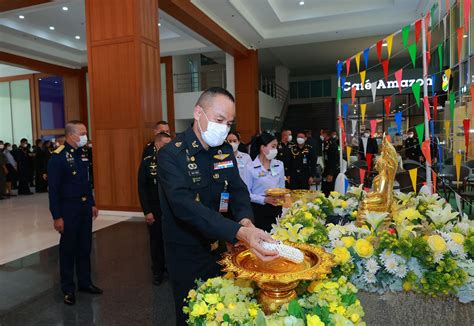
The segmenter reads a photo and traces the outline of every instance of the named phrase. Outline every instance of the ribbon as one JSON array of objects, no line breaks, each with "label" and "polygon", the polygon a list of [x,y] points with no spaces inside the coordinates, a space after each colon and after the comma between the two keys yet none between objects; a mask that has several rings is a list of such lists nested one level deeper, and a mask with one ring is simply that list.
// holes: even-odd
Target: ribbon
[{"label": "ribbon", "polygon": [[454,195],[455,193],[455,198],[458,209],[458,211],[462,216],[462,211],[461,196],[457,193],[455,191]]},{"label": "ribbon", "polygon": [[429,121],[431,118],[430,109],[430,105],[429,100],[427,96],[424,96],[423,100],[425,112],[426,112],[427,118]]},{"label": "ribbon", "polygon": [[464,119],[463,122],[464,131],[465,141],[466,154],[466,158],[468,157],[469,147],[470,129],[470,119]]},{"label": "ribbon", "polygon": [[422,151],[422,152],[426,160],[431,167],[432,163],[430,146],[430,140],[426,140],[424,141],[423,142],[421,147]]},{"label": "ribbon", "polygon": [[472,113],[471,118],[474,118],[474,85],[471,85],[470,88],[471,97],[472,109]]},{"label": "ribbon", "polygon": [[433,194],[436,193],[437,189],[437,175],[433,169],[432,171],[432,180],[433,190]]},{"label": "ribbon", "polygon": [[408,49],[412,63],[414,68],[416,67],[416,61],[417,45],[415,42],[408,47]]},{"label": "ribbon", "polygon": [[343,63],[340,61],[339,60],[336,67],[337,69],[338,80],[339,79],[342,71],[342,67]]},{"label": "ribbon", "polygon": [[407,25],[402,28],[402,32],[403,44],[404,48],[406,48],[408,44],[408,40],[411,27],[411,25]]},{"label": "ribbon", "polygon": [[350,162],[350,157],[352,149],[352,147],[350,146],[346,146],[346,154],[348,165]]},{"label": "ribbon", "polygon": [[364,61],[366,69],[368,68],[368,60],[369,56],[370,48],[367,48],[363,51]]},{"label": "ribbon", "polygon": [[464,27],[462,26],[458,28],[457,29],[457,48],[458,60],[458,64],[460,64],[461,58],[461,54],[463,42],[464,36]]},{"label": "ribbon", "polygon": [[390,36],[386,37],[387,49],[388,54],[388,58],[390,58],[392,49],[393,39],[394,35],[392,33]]},{"label": "ribbon", "polygon": [[464,0],[464,5],[463,9],[464,17],[464,25],[467,31],[468,29],[469,31],[469,15],[471,11],[471,0]]},{"label": "ribbon", "polygon": [[421,84],[419,80],[412,85],[412,91],[415,97],[418,107],[420,107],[420,98]]},{"label": "ribbon", "polygon": [[383,40],[381,40],[376,43],[377,53],[377,55],[379,63],[381,62],[381,60]]},{"label": "ribbon", "polygon": [[353,137],[355,135],[357,130],[356,131],[357,125],[357,120],[353,119],[351,121],[352,133]]},{"label": "ribbon", "polygon": [[337,92],[336,104],[337,102],[338,104],[341,100],[341,91],[342,93],[341,87],[338,87]]},{"label": "ribbon", "polygon": [[423,139],[423,138],[425,127],[424,123],[421,123],[415,126],[415,127],[420,145],[421,147]]},{"label": "ribbon", "polygon": [[452,70],[449,68],[444,71],[446,72],[444,72],[448,80],[450,79]]},{"label": "ribbon", "polygon": [[435,93],[436,76],[436,74],[433,74],[431,77],[432,81],[431,89],[432,91],[432,95],[436,94]]},{"label": "ribbon", "polygon": [[430,120],[429,122],[429,126],[432,140],[434,141],[435,137],[434,121],[435,120]]},{"label": "ribbon", "polygon": [[344,92],[344,88],[346,80],[346,77],[341,77],[341,84],[340,86],[342,90],[340,91],[343,92]]},{"label": "ribbon", "polygon": [[341,130],[342,131],[344,131],[344,125],[343,120],[341,116],[339,116],[338,119],[338,123]]},{"label": "ribbon", "polygon": [[455,95],[452,91],[449,95],[449,99],[450,113],[451,121],[454,121],[454,115],[455,99]]},{"label": "ribbon", "polygon": [[446,144],[447,146],[450,140],[449,135],[450,137],[450,126],[451,120],[446,120],[445,123],[445,134]]},{"label": "ribbon", "polygon": [[364,184],[365,178],[366,170],[362,168],[359,169],[360,180],[360,184]]},{"label": "ribbon", "polygon": [[358,73],[360,70],[360,62],[361,52],[359,52],[355,55],[355,60]]},{"label": "ribbon", "polygon": [[441,144],[438,144],[438,165],[440,169],[441,169],[441,168],[443,161],[443,149]]},{"label": "ribbon", "polygon": [[400,69],[395,72],[395,78],[396,78],[399,90],[399,93],[402,94],[402,87],[401,83],[402,81],[403,69]]},{"label": "ribbon", "polygon": [[417,190],[417,173],[418,169],[416,168],[409,170],[410,180],[411,178],[413,188],[415,193]]},{"label": "ribbon", "polygon": [[386,117],[389,117],[390,115],[391,104],[392,100],[392,96],[388,96],[384,98],[384,105],[385,109]]},{"label": "ribbon", "polygon": [[422,20],[420,19],[415,22],[415,36],[416,44],[418,43],[421,31],[422,24]]},{"label": "ribbon", "polygon": [[397,125],[398,133],[401,134],[402,117],[402,112],[399,112],[395,113],[395,120]]}]

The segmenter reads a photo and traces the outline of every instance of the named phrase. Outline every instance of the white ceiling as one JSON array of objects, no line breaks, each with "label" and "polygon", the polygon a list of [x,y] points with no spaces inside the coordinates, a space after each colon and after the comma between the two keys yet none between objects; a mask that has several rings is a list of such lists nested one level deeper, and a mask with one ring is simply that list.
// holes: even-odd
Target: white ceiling
[{"label": "white ceiling", "polygon": [[[87,65],[86,35],[85,20],[85,5],[84,0],[57,0],[50,3],[0,14],[0,50],[39,59],[72,67],[81,67]],[[214,51],[218,49],[212,44],[164,12],[160,11],[160,52],[162,56]],[[54,30],[50,30],[50,26],[54,26]],[[61,8],[68,7],[67,11]],[[24,17],[20,20],[20,15]]]}]

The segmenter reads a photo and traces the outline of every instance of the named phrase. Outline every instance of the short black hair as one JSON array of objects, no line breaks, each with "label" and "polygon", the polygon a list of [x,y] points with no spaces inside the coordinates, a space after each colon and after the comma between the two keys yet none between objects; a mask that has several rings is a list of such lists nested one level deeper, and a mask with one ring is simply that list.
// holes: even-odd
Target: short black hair
[{"label": "short black hair", "polygon": [[241,139],[239,132],[235,131],[231,131],[228,133],[228,137],[230,135],[235,135],[239,142]]},{"label": "short black hair", "polygon": [[218,95],[222,95],[226,97],[234,103],[235,103],[235,99],[233,95],[228,91],[225,89],[221,87],[211,87],[207,89],[200,95],[200,96],[196,104],[202,107],[206,107],[209,101],[213,98]]},{"label": "short black hair", "polygon": [[159,121],[155,124],[155,128],[161,125],[168,125],[170,124],[166,121],[163,120]]},{"label": "short black hair", "polygon": [[27,142],[29,141],[25,138],[22,138],[20,141],[20,143]]},{"label": "short black hair", "polygon": [[269,144],[271,142],[277,138],[273,135],[267,132],[262,132],[261,134],[255,137],[252,141],[250,148],[250,155],[253,161],[257,156],[258,156],[260,152],[260,148],[262,145],[265,146]]},{"label": "short black hair", "polygon": [[160,141],[164,138],[171,138],[171,134],[170,136],[169,134],[165,132],[161,132],[157,134],[156,133],[154,140],[155,142]]}]

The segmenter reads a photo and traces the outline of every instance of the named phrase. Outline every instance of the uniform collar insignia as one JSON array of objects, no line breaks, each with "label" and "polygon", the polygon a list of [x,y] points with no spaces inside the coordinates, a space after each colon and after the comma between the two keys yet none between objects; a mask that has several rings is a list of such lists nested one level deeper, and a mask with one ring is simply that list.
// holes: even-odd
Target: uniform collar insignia
[{"label": "uniform collar insignia", "polygon": [[222,153],[212,156],[216,159],[221,161],[228,157],[229,157],[230,154],[223,154]]},{"label": "uniform collar insignia", "polygon": [[195,148],[199,148],[199,145],[198,145],[196,140],[195,139],[192,143],[192,147]]},{"label": "uniform collar insignia", "polygon": [[175,146],[179,148],[180,146],[181,148],[182,142],[177,142],[176,141]]}]

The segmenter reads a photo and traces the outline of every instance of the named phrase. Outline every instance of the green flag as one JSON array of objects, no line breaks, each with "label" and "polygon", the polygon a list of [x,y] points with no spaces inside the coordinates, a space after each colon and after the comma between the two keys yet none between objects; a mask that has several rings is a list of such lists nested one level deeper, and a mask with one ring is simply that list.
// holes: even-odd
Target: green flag
[{"label": "green flag", "polygon": [[408,44],[408,40],[410,31],[411,25],[408,25],[402,28],[402,35],[404,48],[406,48]]},{"label": "green flag", "polygon": [[424,123],[421,123],[415,126],[415,127],[417,134],[420,145],[421,147],[423,140],[423,138],[425,127]]},{"label": "green flag", "polygon": [[439,71],[441,72],[443,68],[443,44],[441,41],[438,46],[438,50],[439,64]]},{"label": "green flag", "polygon": [[431,8],[430,11],[431,22],[431,26],[434,26],[434,16],[435,18],[434,14],[437,7],[437,5],[438,4],[434,3]]},{"label": "green flag", "polygon": [[412,85],[412,91],[415,97],[418,107],[420,107],[420,97],[421,85],[420,81],[418,81]]},{"label": "green flag", "polygon": [[341,99],[341,87],[338,87],[337,92],[337,96],[336,103],[339,103]]},{"label": "green flag", "polygon": [[455,96],[454,92],[451,92],[449,95],[449,101],[450,109],[451,121],[455,120],[454,119],[454,110],[455,100]]},{"label": "green flag", "polygon": [[413,65],[414,68],[416,64],[416,59],[417,45],[416,43],[412,44],[408,47],[408,49]]}]

